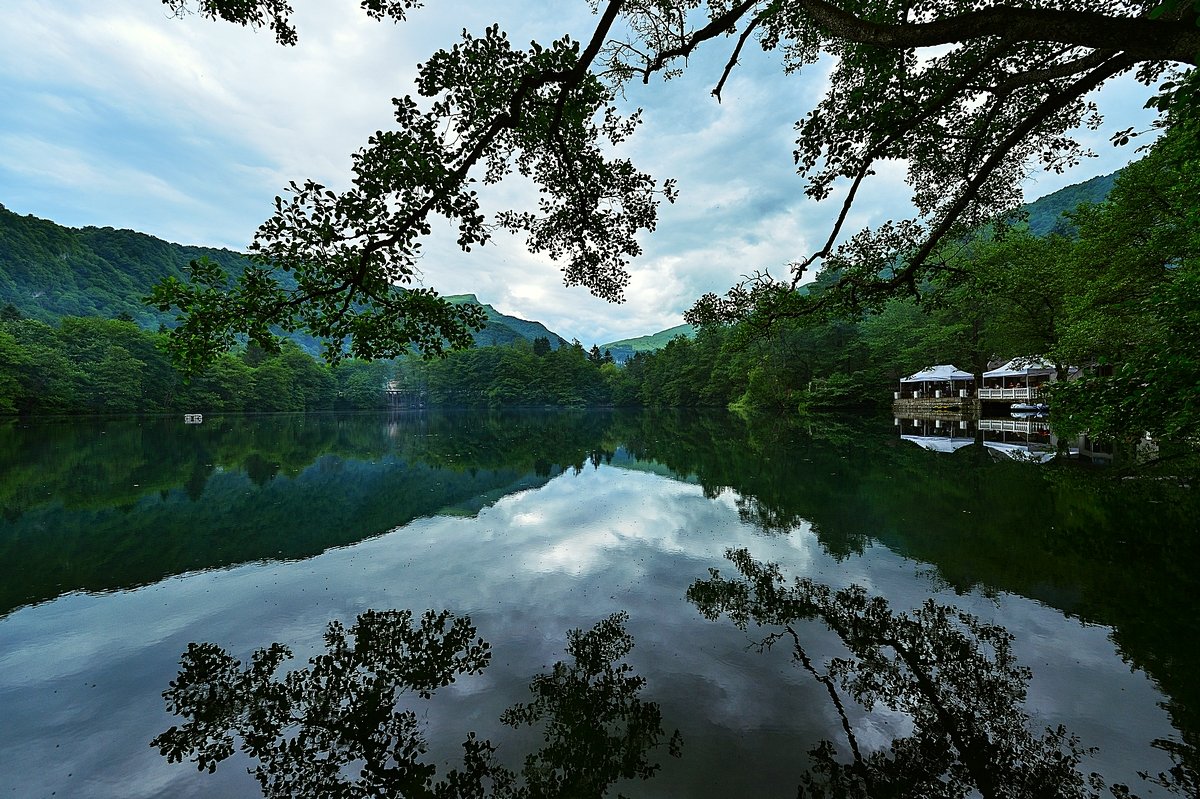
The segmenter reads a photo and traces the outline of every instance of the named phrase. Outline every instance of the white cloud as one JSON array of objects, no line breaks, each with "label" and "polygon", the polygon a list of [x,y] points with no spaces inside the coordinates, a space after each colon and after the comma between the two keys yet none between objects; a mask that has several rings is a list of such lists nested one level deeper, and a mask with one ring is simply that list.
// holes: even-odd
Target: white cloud
[{"label": "white cloud", "polygon": [[103,195],[127,193],[150,197],[171,203],[192,204],[192,199],[155,175],[116,163],[95,163],[77,149],[59,146],[26,136],[0,135],[0,167],[16,174],[44,181],[59,187]]},{"label": "white cloud", "polygon": [[[244,247],[288,180],[311,178],[336,187],[348,181],[350,154],[391,121],[391,96],[412,92],[416,65],[438,47],[454,43],[463,27],[476,32],[499,20],[519,47],[535,37],[543,42],[569,31],[586,39],[593,20],[584,3],[545,4],[522,0],[421,9],[402,25],[372,22],[351,2],[298,4],[299,46],[280,48],[269,33],[193,18],[173,19],[153,0],[112,0],[108,2],[11,0],[0,6],[0,84],[8,87],[0,114],[6,206],[68,224],[118,225],[189,243]],[[499,237],[493,245],[464,256],[445,233],[430,241],[422,267],[426,283],[449,293],[473,292],[505,312],[542,321],[565,337],[597,342],[646,333],[679,323],[681,314],[702,292],[722,291],[750,271],[765,268],[782,275],[785,264],[823,243],[837,209],[835,198],[817,205],[806,199],[792,161],[793,127],[828,87],[831,62],[825,59],[797,76],[782,76],[776,56],[748,47],[719,104],[708,95],[723,68],[731,41],[717,41],[691,58],[687,74],[674,81],[629,86],[627,103],[646,108],[645,125],[621,150],[654,176],[679,179],[680,202],[662,209],[658,231],[643,237],[645,254],[635,265],[628,303],[613,307],[579,289],[565,289],[557,265],[524,251],[523,241]],[[908,213],[907,193],[900,174],[881,174],[865,193],[852,221],[857,225]],[[1111,152],[1108,129],[1094,136],[1104,157],[1062,176],[1041,176],[1031,194],[1039,194],[1117,167],[1129,151]],[[519,181],[488,189],[488,208],[529,206],[535,193]],[[1102,92],[1104,103],[1119,110],[1111,128],[1126,126],[1133,95],[1127,81]]]}]

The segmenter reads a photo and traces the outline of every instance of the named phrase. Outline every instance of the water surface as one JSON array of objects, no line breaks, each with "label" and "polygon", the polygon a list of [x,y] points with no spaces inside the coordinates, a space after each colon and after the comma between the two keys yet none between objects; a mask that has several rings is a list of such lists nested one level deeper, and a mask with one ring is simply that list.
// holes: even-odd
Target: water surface
[{"label": "water surface", "polygon": [[[687,589],[714,569],[737,575],[725,553],[732,548],[835,588],[859,584],[901,612],[933,598],[1006,628],[1020,662],[1033,671],[1024,708],[1037,728],[1062,724],[1097,753],[1080,766],[1149,796],[1164,793],[1137,775],[1171,768],[1164,746],[1196,741],[1200,654],[1197,650],[1197,501],[1191,489],[1159,481],[1122,480],[1079,465],[1022,463],[980,445],[933,452],[904,439],[889,419],[750,424],[726,415],[571,413],[525,414],[426,413],[393,415],[225,417],[186,427],[181,419],[9,422],[0,427],[0,784],[14,796],[259,796],[242,755],[222,763],[213,775],[166,761],[148,742],[180,719],[167,713],[162,696],[190,642],[214,642],[245,662],[254,649],[278,640],[295,651],[294,668],[319,651],[330,620],[351,624],[365,609],[445,609],[470,618],[493,651],[484,674],[462,678],[427,702],[415,702],[433,763],[458,760],[468,730],[491,739],[513,767],[542,740],[535,729],[514,730],[498,722],[506,707],[529,700],[529,680],[564,658],[565,634],[620,611],[636,644],[626,660],[646,682],[641,697],[660,706],[665,729],[682,735],[682,757],[654,754],[663,769],[652,779],[617,786],[630,796],[792,796],[819,739],[844,740],[828,692],[781,647],[761,653],[752,645],[767,633],[704,618]],[[859,743],[873,751],[912,729],[904,713],[847,704]],[[816,622],[800,625],[807,652],[819,665],[843,652],[835,636]]]}]

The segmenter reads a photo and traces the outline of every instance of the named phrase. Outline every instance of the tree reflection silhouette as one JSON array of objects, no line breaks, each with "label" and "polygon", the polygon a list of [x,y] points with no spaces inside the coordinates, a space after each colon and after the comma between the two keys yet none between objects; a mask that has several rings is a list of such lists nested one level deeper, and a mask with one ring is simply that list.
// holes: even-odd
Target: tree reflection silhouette
[{"label": "tree reflection silhouette", "polygon": [[544,747],[526,757],[519,773],[500,764],[493,744],[471,732],[463,743],[463,763],[438,780],[435,766],[423,760],[428,748],[417,712],[397,705],[404,693],[426,699],[461,676],[482,673],[491,659],[490,649],[467,618],[429,611],[414,623],[412,611],[367,611],[348,629],[333,621],[325,634],[326,652],[310,659],[308,667],[278,676],[280,666],[292,653],[279,642],[254,652],[247,668],[214,643],[192,643],[183,655],[180,673],[163,694],[168,710],[187,719],[150,741],[171,763],[188,759],[209,772],[235,753],[236,745],[259,764],[251,769],[266,797],[500,797],[522,799],[545,797],[601,797],[618,779],[651,778],[660,767],[649,754],[664,744],[678,757],[679,733],[666,737],[658,705],[638,698],[645,681],[621,660],[634,646],[622,614],[613,614],[590,629],[569,631],[567,650],[573,661],[556,663],[550,673],[536,676],[530,685],[533,701],[508,708],[500,720],[512,727],[543,724]]},{"label": "tree reflection silhouette", "polygon": [[[804,577],[788,582],[777,565],[757,563],[745,549],[726,552],[740,576],[729,580],[715,569],[688,589],[688,597],[710,621],[725,615],[743,630],[752,625],[774,628],[760,643],[763,650],[783,640],[791,644],[793,660],[822,684],[839,716],[849,754],[841,757],[832,741],[825,740],[810,751],[813,766],[800,778],[799,797],[965,797],[977,794],[986,797],[1099,797],[1105,790],[1119,797],[1131,797],[1126,785],[1107,786],[1098,774],[1084,774],[1078,767],[1088,751],[1063,725],[1036,733],[1023,705],[1031,672],[1018,664],[1011,650],[1012,636],[1003,628],[930,600],[910,613],[893,612],[886,601],[857,586],[837,591]],[[860,745],[843,702],[847,696],[869,711],[879,705],[905,714],[912,723],[912,734],[894,739],[887,750],[868,752]],[[828,661],[822,673],[806,651],[798,622],[817,620],[839,637],[845,653]]]}]

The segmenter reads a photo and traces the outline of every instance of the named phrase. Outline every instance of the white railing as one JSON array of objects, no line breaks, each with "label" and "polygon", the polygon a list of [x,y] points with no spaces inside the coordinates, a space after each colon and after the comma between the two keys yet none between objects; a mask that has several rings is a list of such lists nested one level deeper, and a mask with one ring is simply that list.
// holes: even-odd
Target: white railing
[{"label": "white railing", "polygon": [[982,388],[978,390],[978,398],[983,399],[1008,400],[1006,399],[1023,400],[1037,399],[1040,395],[1040,388],[1036,387],[1022,387],[1020,388],[1009,388],[1005,389],[993,388]]},{"label": "white railing", "polygon": [[893,396],[895,400],[909,399],[957,399],[969,397],[970,393],[967,389],[957,389],[952,392],[948,390],[904,391],[893,392]]},{"label": "white railing", "polygon": [[1048,423],[1029,420],[980,419],[977,424],[979,429],[983,431],[1014,432],[1027,434],[1040,433],[1048,433],[1050,429]]}]

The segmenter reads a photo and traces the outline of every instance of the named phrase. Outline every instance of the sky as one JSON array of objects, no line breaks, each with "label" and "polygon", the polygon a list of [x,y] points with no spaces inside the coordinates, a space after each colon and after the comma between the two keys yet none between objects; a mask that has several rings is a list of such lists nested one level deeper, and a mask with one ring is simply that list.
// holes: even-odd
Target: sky
[{"label": "sky", "polygon": [[[586,42],[595,22],[584,0],[432,3],[401,24],[371,21],[353,0],[295,0],[299,45],[282,48],[267,30],[256,31],[192,16],[175,19],[158,0],[5,0],[0,5],[0,205],[72,227],[105,226],[134,229],[174,242],[244,250],[290,180],[312,179],[336,189],[347,184],[351,154],[391,121],[391,98],[412,93],[416,66],[436,50],[451,45],[465,28],[476,34],[497,21],[515,43],[547,42],[567,33]],[[461,253],[448,229],[436,229],[421,262],[421,283],[445,294],[473,293],[502,312],[542,322],[561,336],[591,344],[651,333],[682,323],[682,313],[704,292],[720,292],[761,268],[783,276],[788,262],[805,257],[823,242],[836,212],[835,199],[818,204],[806,198],[792,162],[793,124],[818,102],[828,84],[828,65],[818,64],[797,75],[784,76],[777,56],[748,47],[718,103],[709,96],[732,45],[719,40],[692,59],[683,78],[630,88],[624,102],[645,109],[643,125],[623,150],[642,171],[679,180],[680,200],[661,207],[657,231],[640,237],[645,253],[634,262],[626,302],[614,305],[563,284],[561,270],[550,258],[526,252],[523,240],[500,233],[488,246]],[[1082,136],[1099,155],[1064,174],[1043,173],[1025,187],[1029,199],[1116,169],[1135,157],[1132,147],[1116,149],[1108,141],[1112,132],[1130,126],[1146,129],[1153,117],[1142,108],[1147,91],[1127,78],[1105,87],[1097,97],[1106,125]],[[911,213],[902,163],[885,164],[850,216],[847,231]],[[507,182],[483,192],[484,209],[532,206],[537,194],[522,182]]]}]

